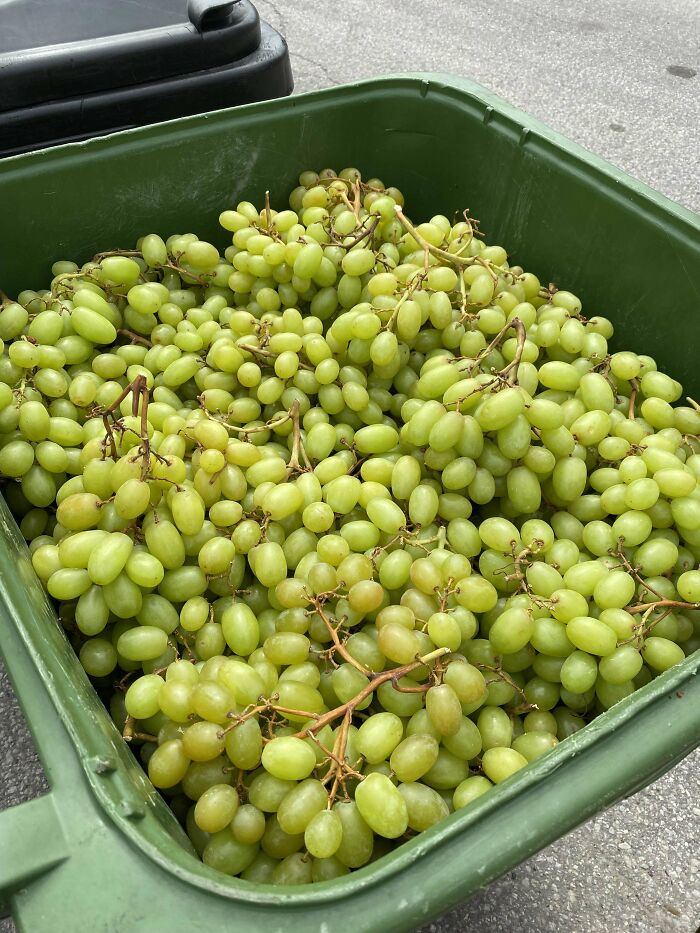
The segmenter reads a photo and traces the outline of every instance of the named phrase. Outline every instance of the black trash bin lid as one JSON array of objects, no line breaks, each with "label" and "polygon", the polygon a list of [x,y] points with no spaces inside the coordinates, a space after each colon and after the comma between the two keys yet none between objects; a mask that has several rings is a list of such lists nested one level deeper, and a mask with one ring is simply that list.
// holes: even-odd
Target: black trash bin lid
[{"label": "black trash bin lid", "polygon": [[0,1],[0,113],[39,103],[132,86],[169,77],[180,76],[227,65],[255,51],[260,44],[260,24],[257,12],[249,0],[10,0]]}]

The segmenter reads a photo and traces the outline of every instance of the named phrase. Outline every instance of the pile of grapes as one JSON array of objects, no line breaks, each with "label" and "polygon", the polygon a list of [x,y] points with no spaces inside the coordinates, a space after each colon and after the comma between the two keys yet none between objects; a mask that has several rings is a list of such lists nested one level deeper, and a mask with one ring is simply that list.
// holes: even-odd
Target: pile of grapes
[{"label": "pile of grapes", "polygon": [[683,389],[646,355],[607,351],[613,328],[605,317],[583,317],[580,299],[509,263],[504,247],[487,244],[467,211],[454,222],[440,214],[416,226],[405,216],[401,191],[349,169],[303,173],[285,211],[243,202],[219,217],[233,241],[223,252],[193,234],[144,236],[133,249],[101,253],[82,266],[57,261],[49,288],[3,299],[0,315],[0,463],[5,496],[30,547],[32,561],[87,672],[111,698],[111,713],[209,866],[250,881],[297,885],[334,878],[363,865],[471,802],[700,647],[700,410],[695,402],[675,407]]}]

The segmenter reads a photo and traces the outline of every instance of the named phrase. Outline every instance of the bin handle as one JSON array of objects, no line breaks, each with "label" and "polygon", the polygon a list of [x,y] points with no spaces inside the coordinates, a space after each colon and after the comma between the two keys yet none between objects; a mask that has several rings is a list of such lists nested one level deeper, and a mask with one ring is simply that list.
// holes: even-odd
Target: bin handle
[{"label": "bin handle", "polygon": [[230,24],[234,7],[240,0],[188,0],[187,9],[189,20],[196,27],[197,31],[201,33],[222,27]]},{"label": "bin handle", "polygon": [[51,792],[43,796],[7,809],[0,812],[0,838],[2,842],[2,857],[0,861],[0,917],[2,914],[2,906],[14,892],[69,859],[70,851],[58,813],[57,802],[55,794]]}]

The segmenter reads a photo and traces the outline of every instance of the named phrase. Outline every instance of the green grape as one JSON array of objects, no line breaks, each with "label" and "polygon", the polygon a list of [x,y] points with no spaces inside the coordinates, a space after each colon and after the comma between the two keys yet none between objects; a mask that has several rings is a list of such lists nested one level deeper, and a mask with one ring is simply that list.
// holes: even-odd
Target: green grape
[{"label": "green grape", "polygon": [[194,820],[196,824],[203,832],[212,833],[218,833],[225,829],[233,820],[239,808],[240,803],[237,791],[226,783],[209,787],[196,802],[194,810]]},{"label": "green grape", "polygon": [[495,651],[500,654],[512,654],[520,650],[528,644],[534,632],[535,624],[531,614],[525,608],[513,608],[507,610],[499,616],[489,630],[489,639]]},{"label": "green grape", "polygon": [[443,798],[436,790],[419,783],[401,783],[398,789],[406,805],[408,813],[408,824],[411,829],[420,832],[427,830],[436,823],[448,816],[450,811],[448,806]]},{"label": "green grape", "polygon": [[263,849],[267,854],[279,859],[282,859],[298,851],[303,843],[303,834],[299,834],[291,835],[284,832],[279,825],[275,814],[268,818],[265,832],[262,838],[261,843]]},{"label": "green grape", "polygon": [[323,809],[316,813],[307,824],[304,833],[304,842],[309,853],[316,859],[329,859],[337,853],[343,839],[343,824],[340,817],[336,811]]},{"label": "green grape", "polygon": [[602,621],[591,617],[581,616],[573,619],[567,624],[567,635],[570,641],[580,650],[594,655],[605,656],[611,654],[615,649],[617,640],[616,633]]},{"label": "green grape", "polygon": [[163,579],[165,571],[162,564],[157,558],[145,551],[140,549],[131,551],[125,565],[126,574],[132,582],[143,588],[150,589],[159,585]]},{"label": "green grape", "polygon": [[262,751],[262,736],[259,724],[256,719],[251,718],[236,726],[233,730],[226,735],[225,742],[226,753],[233,764],[244,770],[253,770],[260,762]]},{"label": "green grape", "polygon": [[148,776],[156,788],[165,789],[175,786],[184,778],[190,763],[179,740],[171,740],[165,742],[157,748],[149,760],[148,765]]},{"label": "green grape", "polygon": [[466,662],[457,660],[449,664],[444,676],[444,682],[451,685],[462,704],[469,705],[477,703],[484,698],[486,691],[486,682],[481,670]]},{"label": "green grape", "polygon": [[130,715],[139,720],[146,719],[156,714],[160,708],[159,697],[163,683],[162,678],[154,674],[149,674],[140,677],[129,686],[125,696],[126,710]]},{"label": "green grape", "polygon": [[61,539],[58,546],[61,565],[67,568],[79,568],[86,569],[93,552],[100,543],[109,536],[106,532],[96,529],[92,529],[67,535]]},{"label": "green grape", "polygon": [[398,744],[391,753],[390,764],[392,770],[401,782],[415,782],[431,769],[437,759],[439,747],[438,741],[432,736],[427,734],[415,734],[409,736]]},{"label": "green grape", "polygon": [[468,763],[445,749],[440,748],[436,762],[423,777],[422,783],[439,790],[451,790],[467,777],[468,771]]},{"label": "green grape", "polygon": [[124,568],[132,552],[134,543],[132,538],[122,533],[117,532],[104,535],[91,551],[87,564],[87,570],[93,583],[104,586],[113,582],[120,574]]},{"label": "green grape", "polygon": [[101,502],[96,495],[88,493],[77,493],[68,496],[59,504],[56,515],[60,524],[71,531],[81,531],[95,526],[99,523]]},{"label": "green grape", "polygon": [[655,671],[664,671],[683,660],[685,655],[681,647],[668,639],[656,636],[650,636],[646,640],[642,648],[642,656],[645,662]]},{"label": "green grape", "polygon": [[0,308],[0,463],[6,499],[29,546],[33,568],[54,601],[87,673],[98,680],[118,726],[157,738],[140,746],[141,760],[208,866],[249,881],[293,886],[337,878],[390,851],[407,831],[421,832],[468,804],[696,649],[700,598],[700,453],[696,453],[700,416],[652,358],[623,350],[608,354],[613,327],[604,317],[583,318],[580,298],[565,289],[542,290],[541,279],[510,263],[505,248],[474,237],[470,223],[438,214],[411,230],[395,211],[405,195],[349,168],[302,172],[286,211],[245,201],[224,207],[219,222],[232,238],[224,253],[195,233],[143,236],[132,250],[113,250],[82,266],[62,259],[46,271],[46,289],[26,290]]},{"label": "green grape", "polygon": [[385,656],[398,664],[409,664],[420,652],[420,643],[415,633],[408,630],[398,623],[391,622],[381,627],[379,632],[378,647]]},{"label": "green grape", "polygon": [[252,804],[245,804],[237,808],[231,823],[231,830],[236,840],[249,845],[258,842],[264,834],[266,826],[264,813]]},{"label": "green grape", "polygon": [[485,775],[492,781],[498,784],[510,777],[527,764],[528,760],[525,756],[513,748],[505,747],[493,747],[484,752],[482,760],[482,767]]},{"label": "green grape", "polygon": [[227,828],[214,834],[207,843],[202,853],[202,859],[204,863],[217,870],[230,875],[240,874],[250,866],[258,852],[257,844],[247,845],[236,840]]},{"label": "green grape", "polygon": [[556,736],[548,732],[529,731],[516,738],[513,742],[512,749],[516,751],[525,757],[529,761],[535,760],[557,745],[558,741]]},{"label": "green grape", "polygon": [[504,710],[499,707],[488,706],[482,709],[477,719],[476,724],[482,740],[482,747],[486,750],[495,747],[509,747],[512,741],[513,729],[512,722]]},{"label": "green grape", "polygon": [[117,652],[111,642],[101,638],[91,638],[82,645],[79,655],[80,661],[87,673],[94,677],[105,677],[113,671],[117,664],[118,657]]},{"label": "green grape", "polygon": [[482,748],[482,737],[478,728],[471,719],[462,717],[458,730],[453,736],[443,736],[443,744],[446,749],[460,759],[469,761],[477,756]]},{"label": "green grape", "polygon": [[89,308],[79,306],[74,308],[71,314],[71,324],[76,334],[95,344],[111,344],[116,340],[117,332],[113,324],[98,312]]},{"label": "green grape", "polygon": [[120,655],[129,660],[138,661],[146,661],[160,656],[167,646],[167,634],[157,627],[145,625],[135,627],[128,630],[121,635],[117,643],[117,649]]},{"label": "green grape", "polygon": [[426,694],[426,709],[431,722],[440,733],[445,736],[453,736],[457,734],[462,723],[462,707],[458,696],[454,689],[448,684],[442,684],[430,688]]},{"label": "green grape", "polygon": [[287,736],[272,739],[263,749],[262,756],[262,764],[266,771],[276,777],[283,780],[301,780],[309,775],[315,766],[316,760],[313,750],[300,739]]},{"label": "green grape", "polygon": [[277,811],[277,817],[280,827],[286,832],[292,835],[305,832],[312,819],[319,813],[326,810],[328,802],[328,794],[322,783],[316,779],[308,778],[295,786],[282,800]]},{"label": "green grape", "polygon": [[478,775],[467,778],[455,788],[453,796],[453,803],[455,810],[461,809],[465,807],[488,791],[494,785],[486,777]]},{"label": "green grape", "polygon": [[373,831],[361,815],[358,805],[355,801],[341,802],[334,803],[333,811],[340,819],[342,826],[342,840],[335,854],[336,858],[344,865],[350,868],[357,868],[367,863],[372,855],[374,840]]},{"label": "green grape", "polygon": [[681,598],[686,601],[695,603],[700,601],[700,571],[696,570],[690,570],[681,574],[676,582],[676,587]]},{"label": "green grape", "polygon": [[596,603],[601,609],[622,608],[632,600],[635,590],[635,580],[624,571],[613,571],[603,578],[594,586],[593,597]]},{"label": "green grape", "polygon": [[639,673],[643,664],[643,659],[639,652],[631,645],[621,645],[612,653],[601,659],[599,665],[600,675],[608,684],[620,685],[634,679]]},{"label": "green grape", "polygon": [[590,654],[580,650],[575,650],[565,658],[561,668],[560,675],[562,686],[571,693],[583,694],[594,686],[598,675],[598,665],[595,658]]},{"label": "green grape", "polygon": [[404,799],[394,784],[383,774],[376,772],[367,776],[357,788],[355,794],[355,801],[361,816],[375,833],[386,838],[396,838],[404,833],[408,825],[408,810]]},{"label": "green grape", "polygon": [[374,714],[362,724],[358,731],[355,744],[358,751],[368,763],[375,764],[385,760],[390,756],[403,737],[403,725],[399,717],[390,712]]},{"label": "green grape", "polygon": [[76,599],[88,591],[91,585],[90,579],[87,570],[75,568],[58,569],[49,577],[46,586],[49,594],[59,601],[64,601]]},{"label": "green grape", "polygon": [[[221,732],[219,724],[201,721],[193,724],[186,729],[182,736],[183,749],[190,759],[198,762],[209,761],[218,757],[224,749],[224,737]],[[192,704],[192,692],[187,686],[183,692],[183,701],[188,709]],[[168,690],[173,688],[167,683],[161,695],[161,709],[168,694]]]}]

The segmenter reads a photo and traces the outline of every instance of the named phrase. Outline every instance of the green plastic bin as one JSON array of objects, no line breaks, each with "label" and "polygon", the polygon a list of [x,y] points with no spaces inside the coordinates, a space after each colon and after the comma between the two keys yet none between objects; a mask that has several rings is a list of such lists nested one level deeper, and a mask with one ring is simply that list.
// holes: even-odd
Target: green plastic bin
[{"label": "green plastic bin", "polygon": [[[58,258],[87,258],[101,250],[130,243],[147,230],[166,235],[189,228],[224,244],[215,222],[220,210],[245,197],[260,203],[267,187],[278,204],[303,168],[353,164],[402,188],[414,218],[469,207],[492,239],[507,246],[522,265],[579,293],[587,310],[612,318],[620,345],[651,354],[691,392],[700,386],[693,344],[700,308],[700,221],[697,217],[551,131],[473,83],[449,77],[428,75],[393,77],[185,119],[8,159],[0,163],[0,287],[9,294],[45,283],[49,264]],[[125,746],[79,664],[33,572],[24,543],[4,503],[0,502],[0,649],[28,719],[52,790],[45,796],[0,813],[0,900],[12,911],[20,930],[84,932],[245,930],[249,933],[321,933],[411,930],[443,912],[598,811],[649,783],[700,743],[700,651],[625,700],[488,795],[374,863],[338,881],[295,890],[252,885],[214,873],[195,858],[182,831]]]}]

